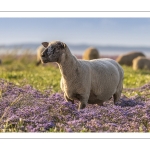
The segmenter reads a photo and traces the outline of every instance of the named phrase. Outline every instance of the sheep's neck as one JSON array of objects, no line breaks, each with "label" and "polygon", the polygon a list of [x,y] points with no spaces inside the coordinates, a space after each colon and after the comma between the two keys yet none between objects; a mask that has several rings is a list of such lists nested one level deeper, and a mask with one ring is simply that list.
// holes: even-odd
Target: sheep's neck
[{"label": "sheep's neck", "polygon": [[76,76],[76,68],[77,68],[79,64],[76,58],[77,57],[74,57],[71,53],[67,53],[65,56],[65,59],[59,63],[58,64],[61,74],[63,77],[63,78],[67,80],[71,80],[72,78],[72,77]]}]

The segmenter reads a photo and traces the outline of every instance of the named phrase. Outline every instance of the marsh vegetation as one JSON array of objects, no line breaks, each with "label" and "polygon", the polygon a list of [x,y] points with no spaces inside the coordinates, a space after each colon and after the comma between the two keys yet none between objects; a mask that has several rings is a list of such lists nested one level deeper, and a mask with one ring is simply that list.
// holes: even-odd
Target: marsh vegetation
[{"label": "marsh vegetation", "polygon": [[132,67],[122,66],[124,70],[124,84],[123,82],[124,89],[121,98],[120,102],[115,106],[112,100],[108,102],[104,103],[104,106],[91,105],[89,103],[88,107],[83,110],[79,111],[77,107],[78,102],[76,100],[74,104],[65,101],[60,88],[60,78],[61,76],[57,65],[48,63],[50,64],[36,66],[36,56],[29,53],[25,53],[21,55],[17,55],[14,53],[5,55],[1,55],[2,64],[0,66],[0,132],[149,132],[150,130],[150,93],[150,83],[149,85],[150,77],[150,71],[146,70],[142,70],[134,71]]}]

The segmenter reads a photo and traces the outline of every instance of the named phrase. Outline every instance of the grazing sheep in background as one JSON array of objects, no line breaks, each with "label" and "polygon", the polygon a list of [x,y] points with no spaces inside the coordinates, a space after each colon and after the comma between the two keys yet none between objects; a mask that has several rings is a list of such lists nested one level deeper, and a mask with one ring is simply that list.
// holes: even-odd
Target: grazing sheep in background
[{"label": "grazing sheep in background", "polygon": [[93,47],[89,47],[91,48],[86,49],[83,54],[82,59],[87,60],[98,59],[100,57],[99,53],[97,49]]},{"label": "grazing sheep in background", "polygon": [[133,59],[139,56],[144,56],[145,58],[145,55],[141,52],[132,52],[122,55],[118,56],[116,60],[119,64],[123,65],[132,66],[132,63]]},{"label": "grazing sheep in background", "polygon": [[47,42],[43,42],[42,45],[46,48],[45,50],[41,55],[41,59],[43,63],[54,62],[58,64],[60,71],[61,75],[62,75],[60,84],[61,88],[64,93],[64,96],[67,101],[71,101],[73,104],[75,99],[80,101],[79,109],[81,109],[85,108],[88,103],[90,104],[94,104],[103,105],[103,102],[108,100],[112,98],[113,95],[114,99],[114,103],[116,103],[119,99],[120,98],[123,86],[123,70],[119,64],[115,61],[111,59],[96,59],[88,61],[89,60],[79,60],[74,56],[71,53],[68,47],[65,43],[58,41],[54,41],[49,43]]},{"label": "grazing sheep in background", "polygon": [[36,64],[37,66],[41,64],[41,54],[45,49],[41,44],[37,49],[37,63]]},{"label": "grazing sheep in background", "polygon": [[150,70],[150,59],[143,57],[140,56],[136,58],[133,60],[133,70],[145,69]]},{"label": "grazing sheep in background", "polygon": [[2,61],[0,59],[0,64],[2,64]]}]

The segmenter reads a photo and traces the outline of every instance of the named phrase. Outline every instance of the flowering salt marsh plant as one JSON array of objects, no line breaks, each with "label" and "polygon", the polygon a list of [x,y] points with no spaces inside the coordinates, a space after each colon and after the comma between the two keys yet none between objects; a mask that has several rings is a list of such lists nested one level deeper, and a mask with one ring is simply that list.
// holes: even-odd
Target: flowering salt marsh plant
[{"label": "flowering salt marsh plant", "polygon": [[[138,89],[139,93],[143,92],[143,96],[137,95],[128,98],[123,94],[121,98],[117,105],[113,105],[113,101],[111,100],[103,105],[105,106],[91,105],[89,103],[88,107],[80,111],[79,112],[77,106],[78,102],[76,100],[74,104],[65,101],[61,93],[57,93],[53,94],[49,89],[43,92],[38,91],[31,86],[27,85],[20,87],[12,83],[8,82],[4,80],[0,80],[0,132],[150,132],[150,99],[148,95],[150,84],[147,84]],[[127,88],[125,92],[130,92]]]}]

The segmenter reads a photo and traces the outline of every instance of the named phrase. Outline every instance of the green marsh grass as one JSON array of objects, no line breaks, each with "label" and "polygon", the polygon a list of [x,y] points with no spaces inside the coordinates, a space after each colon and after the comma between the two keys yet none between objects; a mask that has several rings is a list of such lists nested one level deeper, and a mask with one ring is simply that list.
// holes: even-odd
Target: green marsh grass
[{"label": "green marsh grass", "polygon": [[[9,53],[2,56],[1,55],[2,63],[0,67],[0,78],[2,78],[10,82],[12,82],[18,85],[22,86],[26,84],[30,84],[31,85],[35,88],[41,91],[45,90],[45,89],[49,88],[53,89],[54,92],[59,92],[61,91],[60,86],[60,81],[61,75],[58,66],[53,63],[49,63],[45,65],[42,64],[38,66],[36,66],[36,55],[31,54],[29,51],[25,51],[22,55],[18,55],[16,51],[12,52],[14,53]],[[150,71],[143,70],[135,71],[130,67],[124,66],[122,66],[124,70],[124,80],[123,87],[126,88],[137,88],[149,82],[150,82]]]},{"label": "green marsh grass", "polygon": [[57,66],[52,63],[51,63],[44,65],[36,66],[36,55],[31,55],[31,54],[26,52],[25,54],[21,55],[14,54],[4,55],[1,57],[2,61],[2,63],[0,67],[1,69],[0,74],[0,78],[7,80],[7,81],[15,83],[17,85],[22,86],[26,84],[30,84],[31,85],[35,88],[41,91],[46,90],[44,89],[50,88],[54,90],[55,91],[60,91],[59,85],[60,81],[60,73],[57,67]]}]

